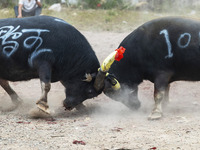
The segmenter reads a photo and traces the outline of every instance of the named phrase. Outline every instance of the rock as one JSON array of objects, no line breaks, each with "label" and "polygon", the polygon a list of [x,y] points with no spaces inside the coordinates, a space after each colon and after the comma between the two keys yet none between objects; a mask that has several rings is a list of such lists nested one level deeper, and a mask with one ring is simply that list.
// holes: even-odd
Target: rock
[{"label": "rock", "polygon": [[66,0],[61,0],[61,3],[66,3]]},{"label": "rock", "polygon": [[61,9],[61,4],[60,3],[56,3],[54,4],[49,7],[49,10],[60,12],[62,8]]},{"label": "rock", "polygon": [[68,3],[72,5],[77,5],[78,4],[78,0],[68,0]]}]

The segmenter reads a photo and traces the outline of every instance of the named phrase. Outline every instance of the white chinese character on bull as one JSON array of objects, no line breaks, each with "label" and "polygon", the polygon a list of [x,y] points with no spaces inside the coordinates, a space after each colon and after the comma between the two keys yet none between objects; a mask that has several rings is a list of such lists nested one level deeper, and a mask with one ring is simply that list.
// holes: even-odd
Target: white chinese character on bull
[{"label": "white chinese character on bull", "polygon": [[[19,45],[20,44],[16,41],[15,40],[19,38],[23,35],[23,33],[32,33],[36,32],[38,34],[35,36],[30,36],[25,39],[23,43],[24,47],[28,49],[31,49],[34,45],[35,47],[36,42],[38,42],[38,46],[35,49],[36,52],[42,43],[43,41],[43,40],[40,36],[41,33],[44,32],[49,32],[49,30],[35,29],[22,29],[21,32],[17,32],[15,31],[20,30],[20,26],[19,24],[16,28],[13,26],[5,26],[0,28],[0,39],[2,39],[2,43],[1,44],[3,48],[3,53],[8,57],[9,57],[18,49]],[[11,38],[11,40],[8,40],[8,38]],[[31,41],[32,39],[34,41]],[[30,40],[31,42],[29,43]]]},{"label": "white chinese character on bull", "polygon": [[[18,26],[15,28],[12,26],[3,26],[5,27],[1,27],[0,30],[0,39],[2,39],[2,43],[1,44],[3,48],[3,53],[9,57],[13,53],[18,49],[19,43],[15,41],[12,41],[19,38],[22,34],[21,32],[14,32],[20,28],[20,26]],[[11,41],[6,39],[11,38],[13,40]]]}]

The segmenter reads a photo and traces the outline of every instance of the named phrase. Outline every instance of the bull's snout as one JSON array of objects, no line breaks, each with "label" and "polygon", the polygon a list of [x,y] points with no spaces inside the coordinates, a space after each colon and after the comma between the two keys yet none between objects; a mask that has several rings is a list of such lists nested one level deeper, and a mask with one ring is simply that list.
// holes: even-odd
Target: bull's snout
[{"label": "bull's snout", "polygon": [[65,99],[63,102],[63,106],[65,107],[65,110],[72,110],[74,108],[70,106],[66,103]]},{"label": "bull's snout", "polygon": [[65,108],[65,110],[71,110],[77,106],[78,104],[75,100],[71,99],[66,99],[63,101],[63,105]]}]

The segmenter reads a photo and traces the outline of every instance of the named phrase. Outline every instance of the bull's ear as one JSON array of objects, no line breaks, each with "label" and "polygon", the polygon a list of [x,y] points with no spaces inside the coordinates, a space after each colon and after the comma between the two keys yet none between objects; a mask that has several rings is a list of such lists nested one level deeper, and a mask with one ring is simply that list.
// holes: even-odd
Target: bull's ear
[{"label": "bull's ear", "polygon": [[81,81],[90,82],[92,81],[92,75],[90,73],[86,73],[84,77],[86,78]]},{"label": "bull's ear", "polygon": [[97,73],[85,73],[84,77],[85,78],[81,81],[90,82],[95,78],[96,78]]}]

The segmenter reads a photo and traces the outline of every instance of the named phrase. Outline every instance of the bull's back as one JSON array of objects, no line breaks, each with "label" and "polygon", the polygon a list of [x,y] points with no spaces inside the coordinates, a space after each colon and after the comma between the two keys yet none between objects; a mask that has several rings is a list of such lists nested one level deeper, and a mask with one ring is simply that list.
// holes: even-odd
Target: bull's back
[{"label": "bull's back", "polygon": [[[37,70],[32,68],[33,62],[36,57],[41,57],[41,59],[47,60],[52,63],[52,76],[53,80],[58,80],[61,78],[60,73],[64,76],[63,72],[67,72],[70,77],[70,72],[66,69],[76,72],[72,69],[77,68],[76,65],[80,64],[79,68],[90,68],[90,64],[92,72],[99,67],[99,63],[94,52],[84,36],[76,29],[61,19],[47,16],[36,16],[36,17],[5,19],[0,20],[0,48],[1,46],[0,55],[0,77],[9,80],[15,81],[22,80],[26,80],[38,77]],[[83,61],[87,62],[91,63],[83,63]],[[94,62],[93,67],[91,62]],[[85,70],[81,71],[84,72]]]},{"label": "bull's back", "polygon": [[[119,63],[116,62],[111,69],[118,74],[119,74],[119,78],[125,82],[128,80],[135,82],[140,82],[144,79],[147,79],[153,81],[156,76],[159,72],[165,71],[172,72],[173,76],[171,81],[178,80],[200,80],[200,22],[195,20],[181,18],[177,18],[167,17],[168,18],[157,19],[146,23],[141,26],[135,30],[124,39],[120,45],[125,47],[127,49],[125,53],[124,59]],[[123,79],[126,75],[128,79]],[[125,70],[128,69],[128,72]]]}]

